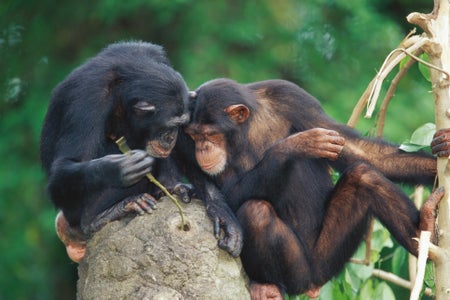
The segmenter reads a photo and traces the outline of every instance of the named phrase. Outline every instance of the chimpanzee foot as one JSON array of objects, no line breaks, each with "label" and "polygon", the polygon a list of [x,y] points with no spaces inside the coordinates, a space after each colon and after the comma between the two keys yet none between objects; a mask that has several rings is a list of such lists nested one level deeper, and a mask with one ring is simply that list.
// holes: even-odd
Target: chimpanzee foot
[{"label": "chimpanzee foot", "polygon": [[81,224],[81,228],[85,235],[90,237],[108,223],[122,218],[131,214],[137,214],[142,215],[146,213],[151,214],[156,208],[157,200],[150,195],[146,193],[138,195],[128,197],[109,208],[98,215],[88,224]]},{"label": "chimpanzee foot", "polygon": [[254,300],[283,300],[283,297],[279,289],[276,285],[272,284],[262,284],[254,282],[252,282],[250,286],[250,291],[251,299]]},{"label": "chimpanzee foot", "polygon": [[443,187],[440,187],[434,191],[426,200],[422,206],[420,212],[420,216],[419,231],[430,231],[434,236],[436,216],[437,218],[436,212],[437,206],[440,201],[444,195],[445,192]]},{"label": "chimpanzee foot", "polygon": [[146,213],[152,213],[156,208],[157,200],[150,195],[146,193],[135,196],[132,196],[127,198],[123,200],[124,208],[125,213],[135,212],[140,215],[144,215]]},{"label": "chimpanzee foot", "polygon": [[305,295],[311,299],[315,299],[319,297],[320,295],[320,287],[317,287],[315,286],[313,284],[309,290],[305,292]]},{"label": "chimpanzee foot", "polygon": [[79,227],[71,227],[67,221],[61,210],[57,215],[55,221],[55,228],[59,239],[63,242],[66,247],[66,251],[69,258],[73,261],[77,263],[81,261],[85,254],[87,237],[83,233]]}]

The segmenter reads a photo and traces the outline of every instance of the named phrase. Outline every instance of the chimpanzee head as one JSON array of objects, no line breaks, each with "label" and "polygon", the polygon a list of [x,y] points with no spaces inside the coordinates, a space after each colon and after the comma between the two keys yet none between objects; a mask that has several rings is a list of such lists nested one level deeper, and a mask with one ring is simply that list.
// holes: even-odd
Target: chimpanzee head
[{"label": "chimpanzee head", "polygon": [[234,81],[227,79],[215,79],[202,85],[194,92],[190,96],[190,108],[192,112],[192,121],[185,130],[188,135],[194,140],[196,148],[196,159],[203,171],[211,175],[219,175],[225,170],[230,159],[239,149],[239,145],[244,137],[248,136],[247,132],[249,120],[256,104],[253,96],[250,91]]},{"label": "chimpanzee head", "polygon": [[111,101],[112,105],[105,129],[107,138],[114,140],[125,136],[131,148],[138,149],[145,149],[152,157],[167,157],[175,145],[179,126],[188,123],[189,119],[187,108],[187,99],[188,91],[182,76],[170,66],[160,47],[146,43],[125,43],[114,47],[105,52],[110,53],[114,62],[109,70],[107,86],[107,101]]}]

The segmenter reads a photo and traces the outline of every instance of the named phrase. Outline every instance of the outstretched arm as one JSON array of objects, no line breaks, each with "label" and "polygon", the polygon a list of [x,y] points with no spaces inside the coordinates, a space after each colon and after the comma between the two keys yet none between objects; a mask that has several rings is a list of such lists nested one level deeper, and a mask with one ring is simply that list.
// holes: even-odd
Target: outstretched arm
[{"label": "outstretched arm", "polygon": [[337,130],[345,137],[346,142],[342,152],[338,160],[331,165],[341,171],[357,161],[363,161],[372,165],[390,179],[394,181],[418,184],[432,184],[436,173],[436,158],[431,155],[424,152],[405,152],[399,149],[398,145],[391,144],[381,139],[376,139],[362,138],[349,128],[345,128],[342,130]]}]

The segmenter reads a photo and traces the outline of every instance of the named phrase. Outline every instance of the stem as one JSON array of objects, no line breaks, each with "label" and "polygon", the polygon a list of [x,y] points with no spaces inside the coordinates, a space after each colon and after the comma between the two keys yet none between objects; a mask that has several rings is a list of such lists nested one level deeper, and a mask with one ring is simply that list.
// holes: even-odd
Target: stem
[{"label": "stem", "polygon": [[[404,279],[392,273],[387,272],[380,269],[375,269],[372,271],[372,275],[386,281],[388,281],[399,286],[407,289],[411,289],[411,282]],[[425,295],[429,296],[433,296],[433,291],[429,288],[425,288],[424,293]]]},{"label": "stem", "polygon": [[[379,116],[377,127],[377,131],[376,136],[381,137],[383,133],[384,129],[385,121],[386,117],[387,109],[391,101],[394,96],[395,91],[400,81],[406,74],[410,68],[416,61],[410,58],[405,64],[398,72],[393,79],[387,91],[381,106]],[[418,52],[424,52],[419,50]]]},{"label": "stem", "polygon": [[[428,53],[430,64],[438,68],[431,68],[430,72],[435,105],[435,121],[437,130],[444,128],[450,128],[449,108],[450,98],[450,81],[449,77],[450,69],[450,43],[449,39],[450,29],[450,4],[448,0],[434,0],[434,8],[431,14],[410,13],[407,18],[410,23],[420,26],[424,31],[426,37],[429,41],[424,49]],[[436,278],[436,292],[435,299],[440,300],[449,299],[450,291],[450,196],[449,198],[450,185],[449,158],[443,157],[437,158],[437,166],[439,182],[439,186],[444,186],[446,193],[444,197],[439,204],[438,224],[439,232],[439,247],[430,246],[430,256],[435,264]]]},{"label": "stem", "polygon": [[[181,224],[180,229],[183,230],[185,226],[184,216],[182,208],[179,202],[150,172],[146,174],[146,176],[150,182],[151,182],[161,189],[174,203],[177,207],[181,218]],[[118,146],[120,151],[124,154],[128,154],[131,150],[127,144],[125,137],[121,137],[115,142]]]}]

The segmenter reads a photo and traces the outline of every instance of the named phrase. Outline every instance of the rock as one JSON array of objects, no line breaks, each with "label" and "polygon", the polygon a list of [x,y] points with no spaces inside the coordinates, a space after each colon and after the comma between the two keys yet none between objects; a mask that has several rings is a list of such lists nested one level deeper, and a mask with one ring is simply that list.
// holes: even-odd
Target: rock
[{"label": "rock", "polygon": [[249,299],[248,282],[239,259],[232,258],[229,254],[217,247],[217,242],[212,233],[212,223],[206,214],[203,203],[197,200],[183,206],[184,216],[190,230],[184,231],[179,228],[181,219],[176,206],[168,199],[164,199],[153,214],[112,222],[94,235],[87,245],[86,255],[79,265],[78,299],[244,299]]}]

